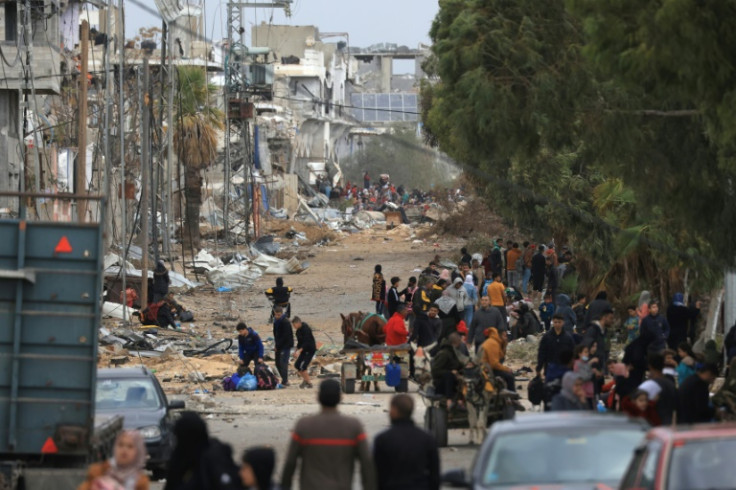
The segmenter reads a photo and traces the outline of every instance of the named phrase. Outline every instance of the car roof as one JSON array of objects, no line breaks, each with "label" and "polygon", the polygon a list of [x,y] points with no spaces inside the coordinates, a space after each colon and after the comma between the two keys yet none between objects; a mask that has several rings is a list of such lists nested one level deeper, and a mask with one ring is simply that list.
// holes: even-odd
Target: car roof
[{"label": "car roof", "polygon": [[626,426],[639,429],[643,431],[647,430],[650,426],[642,419],[615,414],[602,414],[594,412],[572,411],[564,412],[547,412],[539,414],[530,414],[516,417],[512,420],[494,423],[493,427],[496,433],[536,430],[573,428],[583,427],[592,428],[622,428]]},{"label": "car roof", "polygon": [[650,431],[650,437],[656,437],[667,441],[676,440],[689,440],[704,439],[720,437],[736,437],[736,423],[711,423],[709,424],[699,424],[686,426],[668,427],[658,427]]},{"label": "car roof", "polygon": [[124,368],[102,368],[97,370],[97,378],[148,378],[152,376],[152,373],[146,368],[142,366],[136,366],[138,367]]}]

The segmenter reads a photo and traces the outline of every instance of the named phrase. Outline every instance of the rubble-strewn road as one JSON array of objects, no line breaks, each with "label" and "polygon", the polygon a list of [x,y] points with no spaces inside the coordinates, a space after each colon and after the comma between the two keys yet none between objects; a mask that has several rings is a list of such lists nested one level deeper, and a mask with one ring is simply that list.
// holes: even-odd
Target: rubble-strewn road
[{"label": "rubble-strewn road", "polygon": [[[407,233],[368,230],[324,247],[314,247],[310,252],[310,268],[301,274],[286,276],[284,281],[296,291],[292,297],[293,312],[313,326],[317,340],[329,346],[341,343],[339,313],[371,309],[375,306],[369,300],[373,265],[381,263],[387,279],[397,274],[405,284],[409,277],[418,274],[414,269],[423,268],[438,253],[444,258],[457,254],[459,243],[443,243],[440,248],[430,243],[414,243]],[[196,363],[204,373],[209,362],[215,366],[214,376],[227,365],[227,356],[219,355],[213,360],[197,359],[158,361],[145,361],[159,373],[170,373],[180,364],[181,382],[175,379],[162,383],[170,397],[185,399],[189,407],[202,413],[209,425],[212,435],[232,445],[237,460],[245,447],[260,444],[272,445],[279,455],[278,472],[281,467],[293,424],[300,416],[317,411],[316,390],[301,390],[295,387],[271,392],[228,392],[218,391],[208,394],[193,394],[196,389],[211,388],[217,381],[208,381],[200,385],[187,381],[188,363]],[[264,338],[269,337],[271,328],[267,323],[269,303],[262,292],[275,282],[275,276],[263,276],[251,291],[219,294],[206,287],[177,297],[183,304],[195,312],[195,330],[204,336],[209,328],[215,339],[225,335],[235,336],[235,320],[223,320],[230,312],[258,330]],[[371,438],[388,426],[387,408],[392,391],[384,385],[380,393],[345,395],[341,409],[344,413],[360,417]],[[442,450],[443,469],[471,466],[475,448],[467,445],[467,435],[460,431],[450,431],[451,447]],[[421,425],[425,408],[420,397],[415,395],[417,406],[415,420]],[[227,332],[214,322],[231,327]],[[417,386],[412,384],[409,389],[415,393]],[[164,488],[159,482],[152,488]]]}]

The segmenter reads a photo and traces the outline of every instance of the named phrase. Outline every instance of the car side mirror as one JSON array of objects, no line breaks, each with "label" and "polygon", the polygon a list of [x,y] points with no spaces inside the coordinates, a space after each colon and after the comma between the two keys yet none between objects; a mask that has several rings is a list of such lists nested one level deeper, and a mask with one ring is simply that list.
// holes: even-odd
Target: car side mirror
[{"label": "car side mirror", "polygon": [[443,483],[447,484],[452,487],[457,488],[471,488],[471,482],[469,482],[466,476],[466,471],[463,469],[455,469],[447,472],[442,475],[441,480]]},{"label": "car side mirror", "polygon": [[184,409],[185,407],[185,401],[183,400],[171,400],[168,405],[168,409],[171,410]]}]

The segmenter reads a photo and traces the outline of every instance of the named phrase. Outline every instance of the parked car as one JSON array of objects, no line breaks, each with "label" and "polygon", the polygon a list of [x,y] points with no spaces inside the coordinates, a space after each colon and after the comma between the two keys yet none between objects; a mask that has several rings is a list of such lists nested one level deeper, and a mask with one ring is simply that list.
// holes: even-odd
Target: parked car
[{"label": "parked car", "polygon": [[600,414],[593,412],[556,412],[523,416],[513,420],[494,423],[479,450],[469,475],[463,470],[453,470],[443,475],[443,482],[451,486],[475,489],[510,489],[519,490],[530,488],[542,490],[548,488],[580,489],[615,488],[623,476],[635,449],[642,441],[649,427],[645,421],[612,414]]},{"label": "parked car", "polygon": [[123,416],[123,429],[137,429],[144,436],[149,457],[147,468],[151,470],[155,479],[164,476],[173,445],[173,434],[171,430],[173,425],[172,411],[185,408],[185,403],[181,400],[169,401],[154,374],[144,367],[134,368],[100,369],[97,372],[97,380],[95,414],[96,419],[104,419],[116,415]]},{"label": "parked car", "polygon": [[638,490],[703,490],[730,489],[736,487],[736,465],[733,458],[736,453],[736,424],[706,424],[701,425],[653,429],[648,433],[644,442],[637,448],[620,487],[621,489]]}]

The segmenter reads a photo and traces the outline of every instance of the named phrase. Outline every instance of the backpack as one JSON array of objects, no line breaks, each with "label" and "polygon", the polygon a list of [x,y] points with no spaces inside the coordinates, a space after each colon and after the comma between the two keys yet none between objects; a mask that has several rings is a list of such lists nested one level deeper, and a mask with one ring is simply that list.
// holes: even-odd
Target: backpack
[{"label": "backpack", "polygon": [[257,380],[257,390],[272,390],[277,388],[278,382],[277,378],[270,369],[264,364],[257,364],[255,368],[255,376]]},{"label": "backpack", "polygon": [[180,315],[179,317],[180,321],[185,322],[190,322],[194,321],[194,317],[192,312],[187,310],[183,310]]},{"label": "backpack", "polygon": [[398,387],[401,381],[401,368],[399,364],[393,361],[385,365],[385,380],[386,384],[390,387]]},{"label": "backpack", "polygon": [[541,405],[544,400],[544,383],[541,376],[535,376],[534,379],[529,382],[529,386],[527,386],[528,398],[532,405]]},{"label": "backpack", "polygon": [[257,380],[255,376],[247,373],[240,380],[237,385],[237,391],[253,391],[257,389]]},{"label": "backpack", "polygon": [[226,391],[236,391],[237,387],[237,383],[233,380],[234,376],[230,376],[223,378],[222,383],[223,389]]}]

